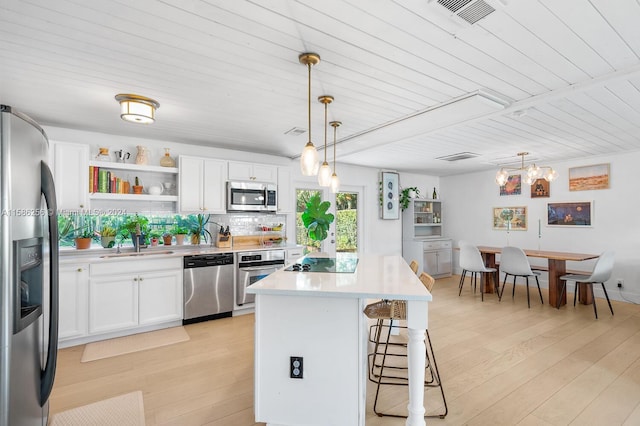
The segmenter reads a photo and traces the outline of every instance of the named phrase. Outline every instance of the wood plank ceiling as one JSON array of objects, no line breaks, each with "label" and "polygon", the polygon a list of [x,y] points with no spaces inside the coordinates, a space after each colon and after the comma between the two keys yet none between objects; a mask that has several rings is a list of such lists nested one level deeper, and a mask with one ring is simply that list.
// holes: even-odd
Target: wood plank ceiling
[{"label": "wood plank ceiling", "polygon": [[[439,175],[494,168],[496,164],[516,161],[516,152],[526,151],[539,163],[640,149],[640,6],[636,0],[483,0],[496,10],[472,25],[459,23],[437,0],[234,0],[100,0],[1,0],[0,5],[0,101],[28,113],[42,124],[296,157],[308,138],[307,133],[293,137],[284,133],[295,127],[307,129],[307,71],[298,61],[298,54],[308,51],[319,53],[323,61],[312,69],[313,122],[312,138],[317,147],[324,143],[323,106],[316,101],[318,95],[332,94],[336,101],[329,106],[329,119],[344,122],[338,133],[338,162]],[[120,121],[114,94],[135,92],[160,101],[156,124],[147,127]],[[450,163],[437,158],[463,152],[478,154],[475,158]]]}]

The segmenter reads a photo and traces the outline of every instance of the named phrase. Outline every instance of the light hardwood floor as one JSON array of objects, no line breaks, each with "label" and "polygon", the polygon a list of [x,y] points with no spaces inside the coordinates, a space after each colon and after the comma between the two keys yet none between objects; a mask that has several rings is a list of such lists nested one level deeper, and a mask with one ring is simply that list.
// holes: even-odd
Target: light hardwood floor
[{"label": "light hardwood floor", "polygon": [[[527,309],[525,290],[519,285],[514,300],[508,295],[499,303],[495,295],[485,295],[484,302],[466,286],[459,298],[457,287],[458,276],[436,281],[429,313],[429,326],[449,406],[449,415],[444,419],[428,419],[428,424],[511,425],[640,425],[640,306],[613,301],[615,316],[611,317],[604,299],[597,299],[600,319],[595,320],[591,306],[567,306],[557,310],[548,305],[544,288],[545,305],[540,305],[537,293],[532,293],[531,309]],[[190,425],[235,426],[254,425],[253,408],[253,314],[186,326],[191,341],[170,346],[82,364],[80,360],[84,346],[60,350],[56,381],[51,399],[51,413],[57,412],[135,390],[143,390],[147,425]],[[382,408],[402,413],[406,409],[407,388],[403,386],[384,387],[381,396]],[[377,418],[371,410],[374,388],[368,388],[367,426],[404,425],[405,419]],[[436,409],[440,398],[432,388],[427,394],[429,409]]]}]

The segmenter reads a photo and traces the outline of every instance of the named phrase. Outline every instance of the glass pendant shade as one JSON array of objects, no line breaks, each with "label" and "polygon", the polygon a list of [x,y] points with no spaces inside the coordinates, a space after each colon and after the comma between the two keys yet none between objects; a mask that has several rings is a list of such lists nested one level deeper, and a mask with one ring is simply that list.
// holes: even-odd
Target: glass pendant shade
[{"label": "glass pendant shade", "polygon": [[311,67],[319,63],[320,61],[320,56],[314,53],[304,53],[299,55],[299,62],[302,64],[307,66],[308,72],[308,133],[309,139],[303,150],[300,158],[301,172],[304,176],[312,176],[318,174],[319,164],[319,158],[317,150],[312,142],[311,133]]},{"label": "glass pendant shade", "polygon": [[318,174],[318,182],[321,187],[329,187],[331,184],[331,178],[332,174],[331,169],[328,163],[325,161],[319,169]]},{"label": "glass pendant shade", "polygon": [[319,158],[318,153],[314,145],[309,141],[304,148],[300,159],[301,171],[304,176],[313,176],[318,173],[319,165]]},{"label": "glass pendant shade", "polygon": [[330,186],[332,194],[333,193],[337,193],[339,189],[340,183],[339,179],[336,173],[334,172],[331,177],[331,182]]},{"label": "glass pendant shade", "polygon": [[551,168],[545,172],[544,175],[544,179],[549,182],[551,182],[555,180],[558,176],[558,172]]},{"label": "glass pendant shade", "polygon": [[495,180],[498,185],[502,186],[506,184],[508,180],[508,172],[504,169],[499,170],[496,174]]},{"label": "glass pendant shade", "polygon": [[536,179],[536,177],[534,177],[528,174],[526,174],[523,180],[526,184],[530,185],[534,183]]}]

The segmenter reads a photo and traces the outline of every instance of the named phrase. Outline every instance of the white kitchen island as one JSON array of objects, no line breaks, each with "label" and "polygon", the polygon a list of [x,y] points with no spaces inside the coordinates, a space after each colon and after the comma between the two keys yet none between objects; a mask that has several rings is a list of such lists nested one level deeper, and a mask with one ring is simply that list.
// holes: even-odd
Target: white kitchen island
[{"label": "white kitchen island", "polygon": [[[248,292],[256,294],[255,325],[255,411],[256,421],[274,425],[300,426],[311,425],[324,426],[365,425],[365,414],[367,370],[367,320],[362,312],[369,299],[403,299],[408,301],[409,355],[409,400],[407,425],[424,425],[425,333],[427,326],[428,303],[433,298],[401,256],[361,255],[354,273],[300,272],[280,270],[248,287]],[[290,357],[302,357],[303,379],[290,378]]]}]

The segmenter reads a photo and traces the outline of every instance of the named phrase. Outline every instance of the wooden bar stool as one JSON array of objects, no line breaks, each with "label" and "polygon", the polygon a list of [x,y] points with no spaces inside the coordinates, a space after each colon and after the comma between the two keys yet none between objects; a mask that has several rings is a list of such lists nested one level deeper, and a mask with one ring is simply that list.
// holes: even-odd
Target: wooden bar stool
[{"label": "wooden bar stool", "polygon": [[[374,339],[374,349],[368,356],[369,367],[368,372],[368,379],[377,384],[373,410],[379,417],[386,416],[406,418],[408,416],[381,412],[377,407],[381,385],[408,385],[408,379],[406,362],[399,365],[393,365],[393,359],[402,358],[407,358],[406,343],[391,342],[390,339],[393,320],[407,320],[407,305],[405,300],[388,300],[368,305],[364,311],[368,318],[377,320],[378,325]],[[425,387],[439,387],[442,396],[444,407],[444,413],[424,416],[429,417],[437,416],[443,418],[447,415],[448,409],[442,384],[428,330],[426,330],[426,372]],[[430,292],[435,282],[431,276],[423,272],[419,277],[421,281]],[[383,341],[383,332],[386,320],[388,322],[386,336]],[[401,352],[389,351],[393,346],[401,348]]]}]

